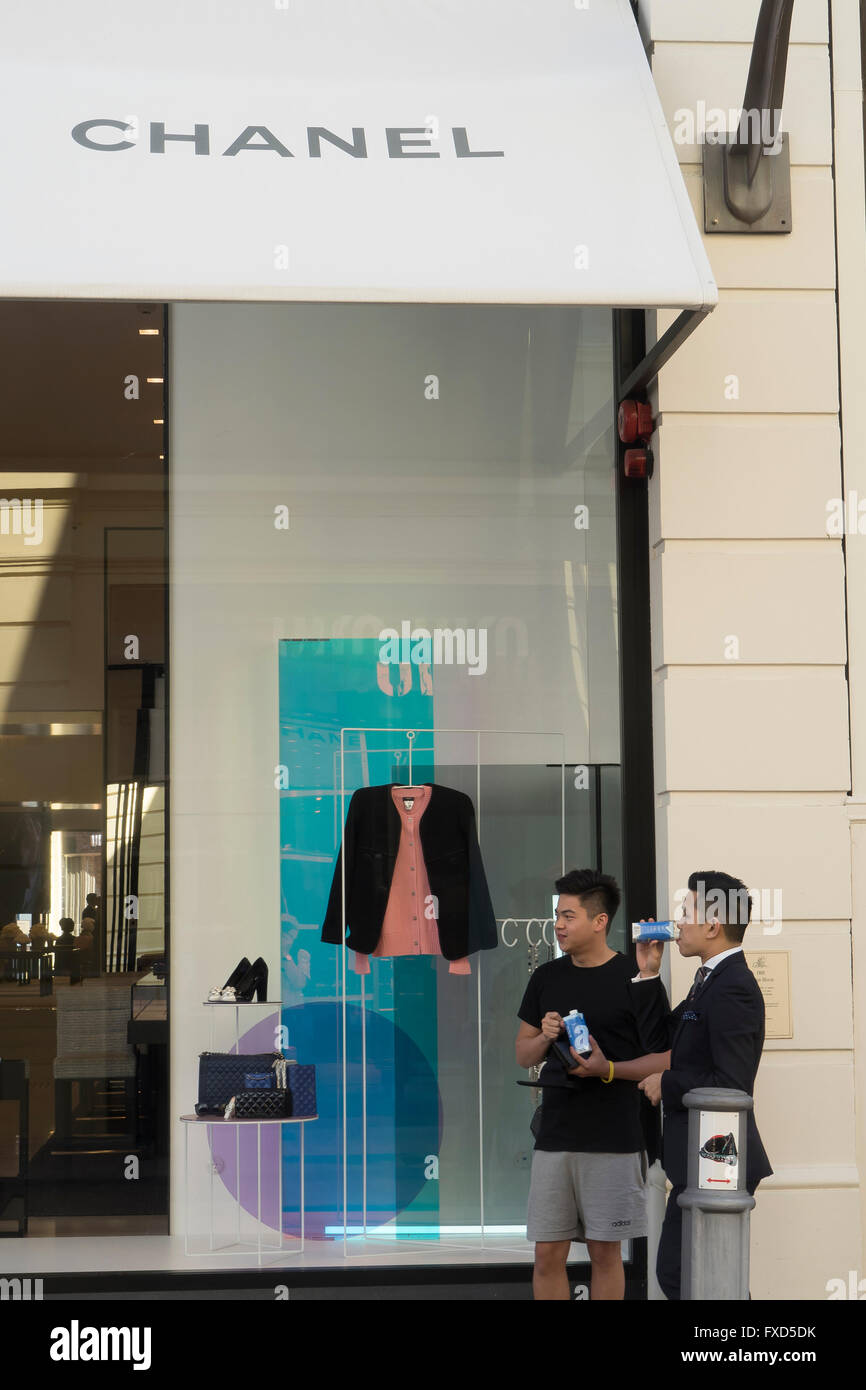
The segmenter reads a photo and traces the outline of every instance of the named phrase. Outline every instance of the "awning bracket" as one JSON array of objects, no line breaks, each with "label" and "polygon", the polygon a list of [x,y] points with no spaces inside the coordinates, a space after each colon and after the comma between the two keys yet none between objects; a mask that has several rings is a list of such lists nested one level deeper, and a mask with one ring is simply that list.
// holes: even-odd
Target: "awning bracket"
[{"label": "awning bracket", "polygon": [[684,310],[640,361],[620,387],[620,401],[646,393],[661,369],[690,335],[711,312],[711,306],[703,308]]},{"label": "awning bracket", "polygon": [[731,132],[703,132],[704,229],[706,233],[756,233],[789,234],[792,226],[789,137],[780,130],[791,24],[794,0],[762,0],[753,46],[744,99],[737,128]]}]

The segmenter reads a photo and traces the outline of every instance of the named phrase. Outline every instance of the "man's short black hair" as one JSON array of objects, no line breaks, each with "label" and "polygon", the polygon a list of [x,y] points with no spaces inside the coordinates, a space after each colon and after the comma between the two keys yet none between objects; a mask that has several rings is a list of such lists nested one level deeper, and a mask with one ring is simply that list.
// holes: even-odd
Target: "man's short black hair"
[{"label": "man's short black hair", "polygon": [[698,895],[698,917],[705,921],[708,913],[722,924],[725,937],[735,944],[741,943],[751,915],[751,899],[746,885],[740,880],[722,871],[695,871],[688,878],[688,889]]},{"label": "man's short black hair", "polygon": [[608,931],[621,900],[621,894],[617,884],[612,876],[590,869],[574,870],[570,871],[554,883],[558,893],[578,897],[588,916],[594,918],[604,911],[608,917],[606,931]]}]

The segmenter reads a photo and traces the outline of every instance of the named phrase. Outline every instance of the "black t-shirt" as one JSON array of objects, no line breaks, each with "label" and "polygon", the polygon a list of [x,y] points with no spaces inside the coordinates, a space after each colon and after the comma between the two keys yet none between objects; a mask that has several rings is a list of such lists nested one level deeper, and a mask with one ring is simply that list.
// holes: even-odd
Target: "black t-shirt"
[{"label": "black t-shirt", "polygon": [[[589,1030],[608,1060],[616,1062],[668,1049],[669,1002],[661,979],[633,982],[634,967],[625,955],[617,953],[599,967],[577,967],[567,955],[540,966],[531,976],[518,1012],[519,1018],[537,1029],[547,1012],[558,1012],[563,1018],[575,1008],[584,1014]],[[632,1153],[644,1150],[645,1144],[640,1119],[640,1095],[635,1081],[569,1077],[555,1053],[550,1050],[539,1079],[543,1082],[541,1124],[535,1147],[545,1151]]]}]

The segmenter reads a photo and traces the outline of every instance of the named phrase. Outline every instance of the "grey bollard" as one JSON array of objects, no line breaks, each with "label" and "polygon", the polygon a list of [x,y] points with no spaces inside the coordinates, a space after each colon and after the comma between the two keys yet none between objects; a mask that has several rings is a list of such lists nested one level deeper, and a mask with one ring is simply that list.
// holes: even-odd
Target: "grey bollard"
[{"label": "grey bollard", "polygon": [[740,1090],[707,1087],[694,1089],[684,1094],[683,1103],[688,1110],[688,1184],[677,1200],[683,1210],[681,1299],[697,1301],[747,1300],[749,1296],[749,1258],[750,1212],[756,1200],[746,1189],[747,1134],[746,1117],[753,1107],[753,1098]]}]

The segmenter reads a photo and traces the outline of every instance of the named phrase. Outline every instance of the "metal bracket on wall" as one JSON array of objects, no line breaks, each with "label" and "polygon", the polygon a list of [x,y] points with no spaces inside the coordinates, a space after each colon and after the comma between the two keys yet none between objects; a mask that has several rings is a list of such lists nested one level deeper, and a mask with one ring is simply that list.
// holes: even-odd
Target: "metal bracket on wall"
[{"label": "metal bracket on wall", "polygon": [[725,137],[717,143],[704,142],[703,148],[704,208],[704,227],[706,233],[761,233],[784,234],[792,231],[792,207],[788,134],[783,133],[777,153],[763,152],[752,184],[747,181],[747,161],[737,144],[735,135]]},{"label": "metal bracket on wall", "polygon": [[750,234],[755,233],[788,234],[792,229],[790,154],[787,135],[780,131],[790,32],[794,0],[762,0],[739,124],[734,132],[703,133],[704,233]]}]

